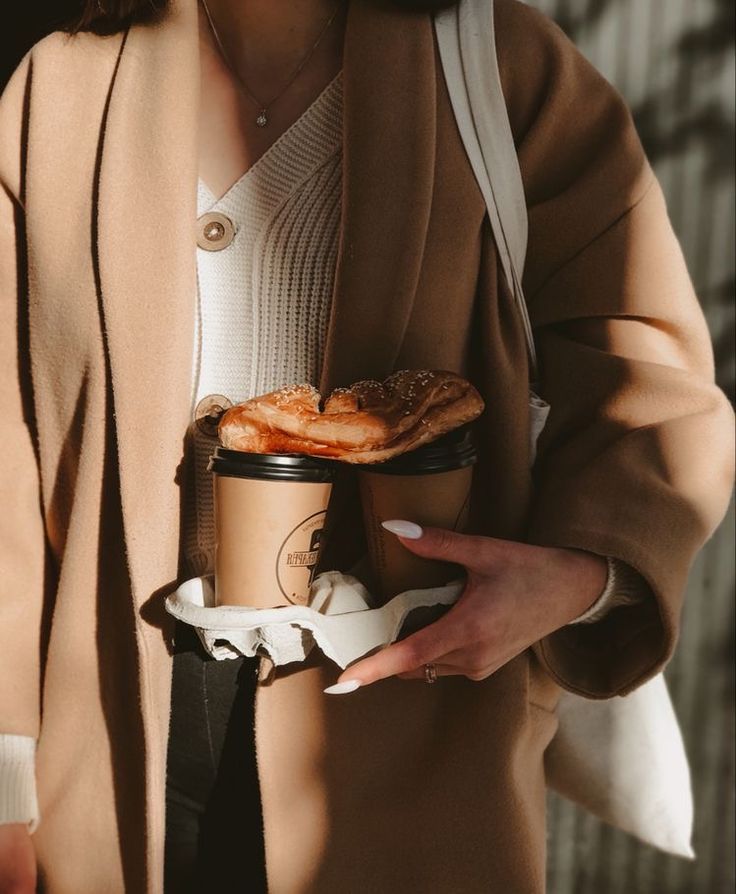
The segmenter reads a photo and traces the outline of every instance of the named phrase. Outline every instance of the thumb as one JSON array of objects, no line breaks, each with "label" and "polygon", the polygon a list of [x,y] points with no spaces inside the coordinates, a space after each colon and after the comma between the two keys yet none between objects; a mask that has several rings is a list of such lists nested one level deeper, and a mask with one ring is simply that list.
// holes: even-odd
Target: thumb
[{"label": "thumb", "polygon": [[460,564],[470,570],[480,570],[480,566],[487,551],[489,538],[462,534],[446,529],[428,527],[424,528],[410,521],[394,519],[381,522],[384,528],[397,536],[404,547],[421,557]]}]

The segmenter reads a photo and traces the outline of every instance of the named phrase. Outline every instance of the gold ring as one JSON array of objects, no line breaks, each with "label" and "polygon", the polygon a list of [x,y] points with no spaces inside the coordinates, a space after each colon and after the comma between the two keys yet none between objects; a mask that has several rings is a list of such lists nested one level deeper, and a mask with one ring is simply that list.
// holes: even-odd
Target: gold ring
[{"label": "gold ring", "polygon": [[428,683],[435,683],[437,680],[437,672],[435,664],[424,664],[425,676],[425,681]]}]

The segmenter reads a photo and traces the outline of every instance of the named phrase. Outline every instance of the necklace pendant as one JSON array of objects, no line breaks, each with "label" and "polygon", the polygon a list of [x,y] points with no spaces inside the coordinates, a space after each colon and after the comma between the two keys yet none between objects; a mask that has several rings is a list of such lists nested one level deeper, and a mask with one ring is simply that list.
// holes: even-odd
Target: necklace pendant
[{"label": "necklace pendant", "polygon": [[266,113],[266,109],[262,109],[257,117],[255,121],[256,125],[260,128],[267,126],[268,122],[268,118]]}]

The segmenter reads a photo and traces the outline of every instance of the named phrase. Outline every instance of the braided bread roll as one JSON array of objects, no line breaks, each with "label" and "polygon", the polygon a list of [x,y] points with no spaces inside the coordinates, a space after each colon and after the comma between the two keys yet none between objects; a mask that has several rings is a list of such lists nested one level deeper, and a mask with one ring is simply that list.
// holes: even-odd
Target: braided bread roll
[{"label": "braided bread roll", "polygon": [[483,400],[471,383],[451,372],[422,370],[405,370],[393,374],[383,382],[361,381],[349,387],[335,389],[321,407],[321,394],[311,385],[289,386],[231,407],[221,417],[218,428],[221,443],[225,448],[255,453],[293,453],[327,457],[351,463],[372,463],[384,461],[433,441],[442,435],[478,417],[484,408]]}]

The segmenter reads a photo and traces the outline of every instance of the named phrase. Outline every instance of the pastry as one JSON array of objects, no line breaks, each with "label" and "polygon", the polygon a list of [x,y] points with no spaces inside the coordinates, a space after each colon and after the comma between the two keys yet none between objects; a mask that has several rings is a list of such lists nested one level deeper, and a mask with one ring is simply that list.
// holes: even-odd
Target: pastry
[{"label": "pastry", "polygon": [[383,382],[361,381],[348,388],[338,388],[322,403],[320,393],[311,385],[289,386],[231,407],[221,417],[218,428],[221,443],[225,448],[256,453],[294,453],[327,457],[350,463],[371,463],[384,461],[433,441],[442,435],[478,417],[484,408],[483,401],[476,389],[466,380],[451,372],[423,370],[403,370],[392,375]]}]

